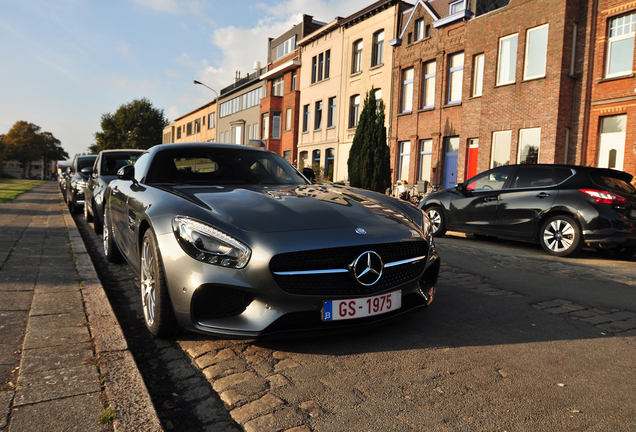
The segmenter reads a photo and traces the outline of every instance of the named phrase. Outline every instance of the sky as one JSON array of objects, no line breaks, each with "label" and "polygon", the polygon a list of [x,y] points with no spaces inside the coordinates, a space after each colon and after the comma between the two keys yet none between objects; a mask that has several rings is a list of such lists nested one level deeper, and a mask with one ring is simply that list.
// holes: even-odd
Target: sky
[{"label": "sky", "polygon": [[218,91],[232,83],[237,70],[244,76],[253,71],[254,61],[267,64],[267,39],[279,36],[302,21],[302,14],[313,15],[317,21],[330,22],[337,16],[345,17],[372,4],[376,0],[287,0],[262,2],[251,0],[0,0],[0,134],[6,134],[18,120],[33,123],[55,136],[70,156],[88,152],[88,147],[95,142],[94,133],[101,131],[101,117],[136,99],[146,98],[171,121],[213,100],[215,94],[203,86],[192,84],[195,79]]}]

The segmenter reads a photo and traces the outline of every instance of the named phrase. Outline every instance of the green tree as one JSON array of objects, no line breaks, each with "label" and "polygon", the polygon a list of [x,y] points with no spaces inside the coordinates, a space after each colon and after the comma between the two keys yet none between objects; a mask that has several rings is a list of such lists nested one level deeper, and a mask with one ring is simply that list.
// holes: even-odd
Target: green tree
[{"label": "green tree", "polygon": [[25,121],[18,121],[6,135],[3,141],[5,148],[5,157],[9,160],[15,160],[21,163],[23,167],[23,178],[31,175],[31,162],[41,160],[44,155],[46,147],[46,143],[39,126]]},{"label": "green tree", "polygon": [[49,162],[55,160],[57,161],[69,159],[69,155],[61,146],[61,142],[57,139],[49,132],[43,132],[42,135],[45,145],[45,151],[43,157],[44,166],[46,167],[47,171],[45,174],[45,178],[49,179],[53,172],[47,172],[50,170],[50,166]]},{"label": "green tree", "polygon": [[382,100],[376,100],[373,87],[367,94],[349,155],[348,164],[349,181],[351,186],[384,193],[391,183],[390,160],[390,152],[387,143],[387,136],[385,124],[384,104]]},{"label": "green tree", "polygon": [[156,109],[147,99],[143,98],[120,106],[114,114],[109,113],[102,115],[101,124],[102,131],[95,134],[96,143],[90,146],[89,150],[93,153],[97,153],[102,150],[112,149],[129,148],[147,149],[161,142],[164,127],[168,125],[168,121],[164,114],[163,110]]}]

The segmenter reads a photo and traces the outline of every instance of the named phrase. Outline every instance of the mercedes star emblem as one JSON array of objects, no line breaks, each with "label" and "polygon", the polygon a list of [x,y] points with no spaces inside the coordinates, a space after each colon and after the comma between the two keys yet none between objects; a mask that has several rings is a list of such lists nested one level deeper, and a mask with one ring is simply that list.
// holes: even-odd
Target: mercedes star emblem
[{"label": "mercedes star emblem", "polygon": [[382,274],[384,266],[382,259],[376,252],[368,251],[361,254],[354,262],[352,268],[356,280],[363,286],[371,286],[378,282]]}]

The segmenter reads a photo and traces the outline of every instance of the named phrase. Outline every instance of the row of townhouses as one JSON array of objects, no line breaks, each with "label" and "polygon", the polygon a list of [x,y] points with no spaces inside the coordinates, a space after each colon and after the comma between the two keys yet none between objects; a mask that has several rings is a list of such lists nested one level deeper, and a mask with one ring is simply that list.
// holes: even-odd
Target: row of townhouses
[{"label": "row of townhouses", "polygon": [[285,157],[294,165],[319,167],[323,176],[334,181],[347,181],[347,159],[367,92],[372,91],[384,101],[393,180],[423,181],[446,188],[494,166],[519,163],[560,163],[617,168],[636,176],[636,79],[634,63],[634,38],[636,27],[636,0],[419,0],[414,5],[398,0],[380,0],[348,17],[322,23],[309,16],[281,36],[269,40],[266,67],[256,62],[254,72],[237,79],[211,102],[175,120],[164,131],[163,142],[213,141],[264,147]]}]

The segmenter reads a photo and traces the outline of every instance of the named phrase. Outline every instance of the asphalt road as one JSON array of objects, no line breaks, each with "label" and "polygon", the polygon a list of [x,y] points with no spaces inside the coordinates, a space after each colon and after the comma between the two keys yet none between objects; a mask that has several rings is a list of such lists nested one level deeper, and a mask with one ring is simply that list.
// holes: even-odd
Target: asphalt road
[{"label": "asphalt road", "polygon": [[627,431],[636,429],[636,305],[635,301],[636,273],[634,262],[611,262],[584,251],[578,259],[549,258],[535,245],[502,241],[484,241],[448,236],[437,241],[443,265],[436,298],[431,307],[381,326],[352,334],[270,341],[226,340],[186,333],[171,341],[156,341],[143,329],[136,277],[125,265],[115,266],[99,261],[100,240],[78,219],[79,228],[86,234],[87,247],[96,252],[98,272],[123,317],[122,327],[139,351],[135,356],[146,379],[156,407],[167,430],[238,430],[236,423],[248,431],[525,431]]}]

